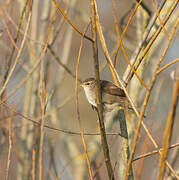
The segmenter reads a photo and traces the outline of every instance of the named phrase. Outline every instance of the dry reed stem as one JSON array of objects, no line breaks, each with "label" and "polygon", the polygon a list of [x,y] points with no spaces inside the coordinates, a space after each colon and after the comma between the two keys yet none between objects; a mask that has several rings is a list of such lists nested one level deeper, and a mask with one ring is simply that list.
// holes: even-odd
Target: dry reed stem
[{"label": "dry reed stem", "polygon": [[[10,163],[11,159],[10,161],[11,157],[12,145],[12,122],[14,117],[14,113],[15,112],[11,111],[11,117],[9,119],[9,141],[8,156],[7,162],[6,175],[6,180],[10,179],[9,178],[9,171]],[[13,105],[12,108],[13,109],[14,109]]]},{"label": "dry reed stem", "polygon": [[9,38],[12,43],[13,47],[18,51],[19,51],[19,49],[14,39],[13,38],[11,33],[7,24],[5,15],[4,10],[2,10],[3,16],[3,22],[4,24]]},{"label": "dry reed stem", "polygon": [[[25,43],[25,41],[27,37],[27,30],[28,32],[31,16],[31,11],[29,14],[29,19],[28,19],[24,35],[23,36],[23,40],[21,42],[21,46],[20,48],[22,49],[18,49],[17,55],[15,59],[14,65],[12,62],[13,55],[15,51],[15,49],[17,49],[17,47],[15,48],[13,45],[12,50],[10,53],[10,55],[7,61],[6,67],[4,75],[3,83],[3,87],[1,88],[5,88],[0,90],[2,90],[0,94],[1,94],[0,97],[1,95],[1,100],[3,100],[5,96],[6,92],[5,94],[6,86],[7,84],[4,83],[8,83],[8,77],[10,80],[10,75],[11,77],[13,73],[13,72],[15,69],[16,65],[15,63],[18,63],[18,60],[20,56],[22,50]],[[22,12],[21,15],[17,29],[17,30],[14,41],[12,42],[17,42],[19,36],[19,32],[21,27],[23,18],[27,7],[27,4],[28,0],[26,0],[26,3],[25,4]],[[6,27],[8,28],[7,26],[6,19],[5,17],[4,22]],[[17,154],[17,150],[16,153],[18,156],[19,159],[19,151]],[[11,73],[12,73],[11,75],[9,74]],[[12,64],[12,68],[11,66]],[[11,71],[10,69],[11,67]],[[14,68],[14,70],[12,69]],[[10,71],[10,73],[8,72]],[[14,149],[16,150],[16,148]],[[5,16],[5,13],[4,14]],[[7,18],[7,15],[6,16]],[[8,29],[7,30],[8,32]]]},{"label": "dry reed stem", "polygon": [[[38,66],[40,62],[41,58],[37,59],[37,60],[35,64],[32,68],[27,74],[22,81],[20,81],[16,87],[10,91],[8,95],[4,98],[1,100],[4,102],[8,100],[12,95],[16,93],[16,91],[22,87],[27,81],[31,76],[34,71],[35,71]],[[1,101],[0,103],[1,105]]]},{"label": "dry reed stem", "polygon": [[[16,94],[16,91],[22,87],[31,76],[34,71],[35,71],[39,64],[41,59],[41,57],[38,59],[35,58],[35,56],[33,57],[36,59],[36,63],[34,65],[24,78],[21,82],[19,82],[17,86],[12,90],[9,93],[2,101],[4,102],[8,100],[15,92]],[[66,71],[68,73],[74,78],[75,78],[75,76],[71,70],[64,64],[61,62],[59,56],[57,56],[50,45],[48,45],[48,48],[53,56],[54,56],[55,60],[57,61],[59,65],[63,67]],[[81,79],[78,78],[78,81],[81,82],[82,82]]]},{"label": "dry reed stem", "polygon": [[96,95],[96,99],[99,122],[101,137],[101,142],[103,150],[105,161],[109,179],[112,180],[114,180],[115,179],[113,170],[110,157],[109,149],[107,141],[106,134],[105,130],[103,113],[101,101],[101,95],[99,81],[100,81],[99,66],[98,54],[97,37],[97,12],[96,7],[97,9],[96,1],[94,0],[90,0],[91,12],[91,28],[93,40],[93,45],[92,43],[93,49],[94,67],[94,73],[96,82],[96,90],[95,88]]},{"label": "dry reed stem", "polygon": [[44,123],[45,119],[44,118],[45,110],[46,94],[45,86],[44,75],[44,59],[41,60],[40,77],[40,97],[41,113],[40,130],[40,137],[39,154],[39,180],[42,180],[42,171],[43,163],[42,165],[43,153],[43,149],[44,133]]},{"label": "dry reed stem", "polygon": [[88,169],[89,175],[91,180],[93,180],[92,171],[90,162],[88,154],[85,140],[84,135],[84,131],[80,118],[79,104],[78,95],[78,75],[79,65],[81,53],[83,45],[83,41],[85,36],[86,31],[88,30],[88,26],[87,26],[84,32],[82,38],[81,36],[81,40],[78,54],[76,66],[76,71],[75,86],[76,102],[77,118],[79,123],[81,136],[82,141],[85,155],[86,160],[88,165]]},{"label": "dry reed stem", "polygon": [[30,23],[31,15],[32,14],[30,10],[27,23],[23,39],[22,41],[18,52],[13,65],[6,79],[0,92],[0,97],[4,91],[5,90],[8,83],[14,71],[20,56],[25,43],[26,37],[27,37],[27,33],[29,28]]},{"label": "dry reed stem", "polygon": [[[6,15],[8,19],[15,28],[17,31],[18,29],[20,30],[19,31],[20,34],[24,35],[24,30],[22,29],[19,29],[19,26],[19,24],[17,25],[15,21],[14,23],[14,21],[7,12]],[[43,46],[44,44],[38,40],[33,38],[31,35],[27,34],[27,39],[30,40],[35,43],[39,45]],[[11,52],[11,57],[13,55]]]},{"label": "dry reed stem", "polygon": [[[171,166],[174,167],[176,165],[178,157],[179,152],[179,148],[178,148],[174,149],[174,150],[171,156]],[[172,175],[169,170],[166,175],[168,178],[170,176],[171,178]],[[171,145],[169,148],[170,150]],[[179,140],[179,138],[176,139]],[[176,171],[177,171],[177,170],[176,169]]]},{"label": "dry reed stem", "polygon": [[[169,143],[170,145],[172,135],[174,122],[176,111],[177,106],[179,97],[179,69],[178,72],[178,78],[177,76],[175,81],[174,79],[173,91],[172,100],[170,109],[167,122],[166,125],[163,137],[163,146],[162,144],[163,150],[162,148],[161,155],[159,161],[159,165],[158,180],[162,180],[164,178],[165,170],[165,162],[167,159],[169,147]],[[178,66],[179,68],[179,65]]]},{"label": "dry reed stem", "polygon": [[36,156],[36,152],[34,148],[32,151],[32,168],[31,172],[32,180],[35,180],[36,175],[35,174],[35,168]]},{"label": "dry reed stem", "polygon": [[[169,38],[168,42],[158,63],[156,66],[156,68],[151,80],[150,87],[149,85],[149,89],[146,93],[146,94],[142,108],[139,119],[137,125],[135,133],[133,140],[132,148],[131,149],[131,153],[128,164],[128,168],[127,168],[125,180],[129,179],[128,178],[128,176],[131,164],[132,164],[132,160],[135,152],[136,146],[137,141],[140,129],[142,123],[142,119],[145,112],[146,107],[151,93],[151,91],[156,80],[158,74],[157,73],[158,70],[164,58],[169,47],[171,41],[174,35],[178,25],[179,21],[179,18],[178,20],[175,24],[169,37]],[[174,173],[176,177],[177,176],[176,174],[172,169],[172,173]],[[167,166],[170,168],[172,167]],[[169,165],[168,162],[167,164]]]},{"label": "dry reed stem", "polygon": [[[144,123],[142,121],[142,125],[147,133],[147,134],[155,147],[156,149],[158,146],[151,135],[150,134]],[[176,178],[177,176],[175,172],[171,166],[167,161],[166,163],[167,165],[170,170],[174,175],[175,173]],[[175,3],[175,5],[176,5],[176,4]]]},{"label": "dry reed stem", "polygon": [[[45,117],[45,116],[44,115],[44,117]],[[114,134],[115,134],[115,133],[114,132]],[[84,135],[85,135],[85,134],[84,133]]]},{"label": "dry reed stem", "polygon": [[[122,148],[123,152],[122,157],[123,161],[123,165],[120,166],[124,166],[124,170],[123,171],[124,173],[120,173],[123,174],[125,173],[126,169],[127,164],[129,159],[130,152],[129,147],[129,143],[127,127],[126,122],[124,111],[123,110],[123,114],[121,111],[121,117],[119,116],[120,119],[119,120],[121,132],[122,136],[124,133],[125,137],[122,137]],[[119,40],[121,39],[119,30],[118,26],[117,19],[116,11],[114,1],[112,1],[112,5],[114,21],[116,29],[117,37],[118,35]],[[122,51],[128,64],[130,64],[129,58],[128,57],[125,51],[122,41],[121,42]],[[131,165],[130,175],[129,179],[134,179],[133,174],[132,166]],[[138,78],[140,82],[142,81],[142,85],[143,83],[145,87],[146,87],[145,83],[141,80],[137,74],[138,73],[134,72],[135,73],[137,78]],[[132,67],[131,67],[132,69],[134,68]],[[114,66],[115,68],[115,63]]]},{"label": "dry reed stem", "polygon": [[45,86],[44,73],[44,59],[45,53],[47,49],[49,36],[51,30],[51,26],[53,21],[53,18],[56,16],[53,16],[48,26],[46,37],[44,41],[44,48],[42,52],[40,57],[41,61],[40,74],[40,100],[41,110],[41,114],[40,131],[40,137],[39,154],[39,180],[42,180],[42,168],[43,152],[43,145],[44,137],[44,133],[45,117],[44,119],[46,108],[46,91]]}]

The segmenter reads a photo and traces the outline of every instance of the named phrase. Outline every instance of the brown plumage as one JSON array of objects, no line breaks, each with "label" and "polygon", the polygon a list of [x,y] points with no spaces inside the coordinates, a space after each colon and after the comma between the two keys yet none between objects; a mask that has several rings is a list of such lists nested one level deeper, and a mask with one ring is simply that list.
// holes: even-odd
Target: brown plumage
[{"label": "brown plumage", "polygon": [[[102,102],[104,109],[112,110],[113,109],[117,106],[121,107],[125,107],[125,103],[127,103],[129,109],[133,109],[132,108],[129,103],[125,94],[124,90],[121,88],[108,81],[104,80],[100,80],[100,86],[102,94]],[[84,89],[86,96],[90,104],[92,104],[92,106],[97,107],[96,102],[96,98],[95,87],[96,83],[94,78],[89,78],[84,81],[83,81],[81,85]]]}]

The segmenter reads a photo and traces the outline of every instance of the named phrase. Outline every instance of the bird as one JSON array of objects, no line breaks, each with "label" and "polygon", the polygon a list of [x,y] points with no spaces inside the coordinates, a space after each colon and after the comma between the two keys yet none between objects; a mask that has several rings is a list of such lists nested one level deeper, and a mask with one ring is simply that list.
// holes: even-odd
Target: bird
[{"label": "bird", "polygon": [[[100,80],[99,82],[99,86],[102,94],[101,95],[101,102],[103,110],[104,111],[108,112],[111,111],[117,107],[120,107],[125,108],[127,103],[128,110],[129,109],[133,109],[129,102],[123,89],[122,88],[117,86],[111,82],[104,80]],[[97,110],[96,95],[96,81],[93,77],[89,77],[91,78],[88,78],[81,83],[80,86],[83,87],[86,97],[88,101],[92,106],[92,108]]]}]

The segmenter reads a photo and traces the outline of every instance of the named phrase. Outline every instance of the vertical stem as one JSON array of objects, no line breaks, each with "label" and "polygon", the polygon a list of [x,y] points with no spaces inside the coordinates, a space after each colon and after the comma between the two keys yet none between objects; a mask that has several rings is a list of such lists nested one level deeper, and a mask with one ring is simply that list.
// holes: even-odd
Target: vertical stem
[{"label": "vertical stem", "polygon": [[103,114],[101,102],[101,95],[99,83],[100,78],[99,71],[98,51],[97,44],[97,38],[96,23],[96,19],[95,4],[94,0],[90,0],[91,6],[91,14],[92,22],[91,24],[92,28],[93,44],[93,48],[94,64],[95,78],[97,83],[96,88],[97,105],[99,121],[101,137],[101,141],[103,149],[104,156],[108,174],[110,180],[114,180],[114,174],[111,163],[107,141],[105,130],[104,122],[103,118]]},{"label": "vertical stem", "polygon": [[[119,109],[121,110],[118,110],[117,117],[119,120],[122,139],[122,148],[123,154],[122,152],[123,156],[122,154],[123,161],[123,165],[124,169],[123,171],[124,173],[121,172],[122,176],[120,177],[124,177],[121,179],[124,179],[125,173],[127,168],[127,164],[129,160],[130,154],[129,145],[128,134],[126,121],[125,116],[124,110],[123,109]],[[128,179],[131,180],[133,180],[134,179],[133,174],[132,165],[130,168],[129,175]]]},{"label": "vertical stem", "polygon": [[[166,126],[164,133],[163,140],[163,150],[161,151],[161,155],[159,161],[159,167],[158,180],[162,180],[164,178],[165,172],[165,168],[166,164],[165,162],[167,159],[168,152],[172,135],[173,126],[176,112],[176,108],[178,103],[179,95],[179,70],[177,68],[178,72],[176,70],[176,76],[176,80],[174,82],[173,92],[172,101],[170,109]],[[179,65],[176,67],[179,68]]]}]

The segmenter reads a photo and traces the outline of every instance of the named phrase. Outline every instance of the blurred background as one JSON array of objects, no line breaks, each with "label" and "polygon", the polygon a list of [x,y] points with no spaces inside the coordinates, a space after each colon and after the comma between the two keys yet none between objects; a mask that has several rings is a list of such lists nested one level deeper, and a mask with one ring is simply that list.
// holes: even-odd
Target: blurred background
[{"label": "blurred background", "polygon": [[[85,95],[79,85],[81,81],[94,76],[93,51],[91,41],[83,37],[69,24],[60,11],[61,9],[82,34],[88,26],[86,36],[92,37],[90,22],[91,18],[90,1],[76,0],[33,0],[1,0],[0,5],[0,94],[1,101],[0,108],[0,179],[24,180],[29,179],[60,179],[67,180],[74,179],[78,180],[89,179],[88,167],[80,134],[80,128],[78,119],[75,86],[76,68],[81,42],[82,48],[78,69],[78,102],[81,122],[85,133],[93,133],[85,136],[85,140],[93,174],[93,179],[108,179],[99,135],[92,135],[100,131],[96,113],[87,102]],[[160,31],[159,35],[145,56],[137,71],[141,79],[149,86],[157,64],[162,56],[170,35],[179,16],[177,0],[143,0],[141,5],[137,8],[137,0],[102,0],[97,2],[99,17],[107,47],[112,60],[114,59],[119,42],[119,38],[116,31],[115,18],[121,35],[132,16],[132,20],[127,28],[122,41],[124,48],[129,60],[133,59],[136,51],[139,47],[151,19],[158,11],[154,8],[158,8],[164,3],[160,16],[154,23],[153,27],[143,45],[137,60],[141,56],[145,48],[165,19],[169,15],[165,28]],[[177,68],[179,53],[179,32],[177,28],[160,68],[175,60],[176,62],[159,73],[153,88],[146,108],[144,122],[155,140],[159,149],[162,145],[164,131],[170,108],[174,81],[173,75]],[[121,150],[120,126],[118,122],[106,122],[106,131],[114,135],[107,135],[111,158],[116,180],[120,178]],[[157,179],[159,154],[156,154],[133,162],[133,168],[135,179]],[[142,107],[146,93],[146,89],[135,76],[127,83],[127,89],[138,110]],[[141,128],[136,151],[134,157],[156,149],[146,135],[145,131]],[[100,68],[100,78],[114,82],[113,80],[98,36],[98,48]],[[119,47],[116,64],[116,69],[121,79],[126,80],[126,70],[128,65],[123,52]],[[179,148],[175,147],[169,151],[168,161],[179,177]],[[171,145],[179,142],[179,107],[177,107],[172,134]],[[126,116],[130,140],[132,139],[137,121],[136,114],[128,112]],[[168,179],[175,179],[167,167],[164,178]],[[46,127],[40,126],[43,121]],[[169,14],[173,7],[173,13]]]}]

